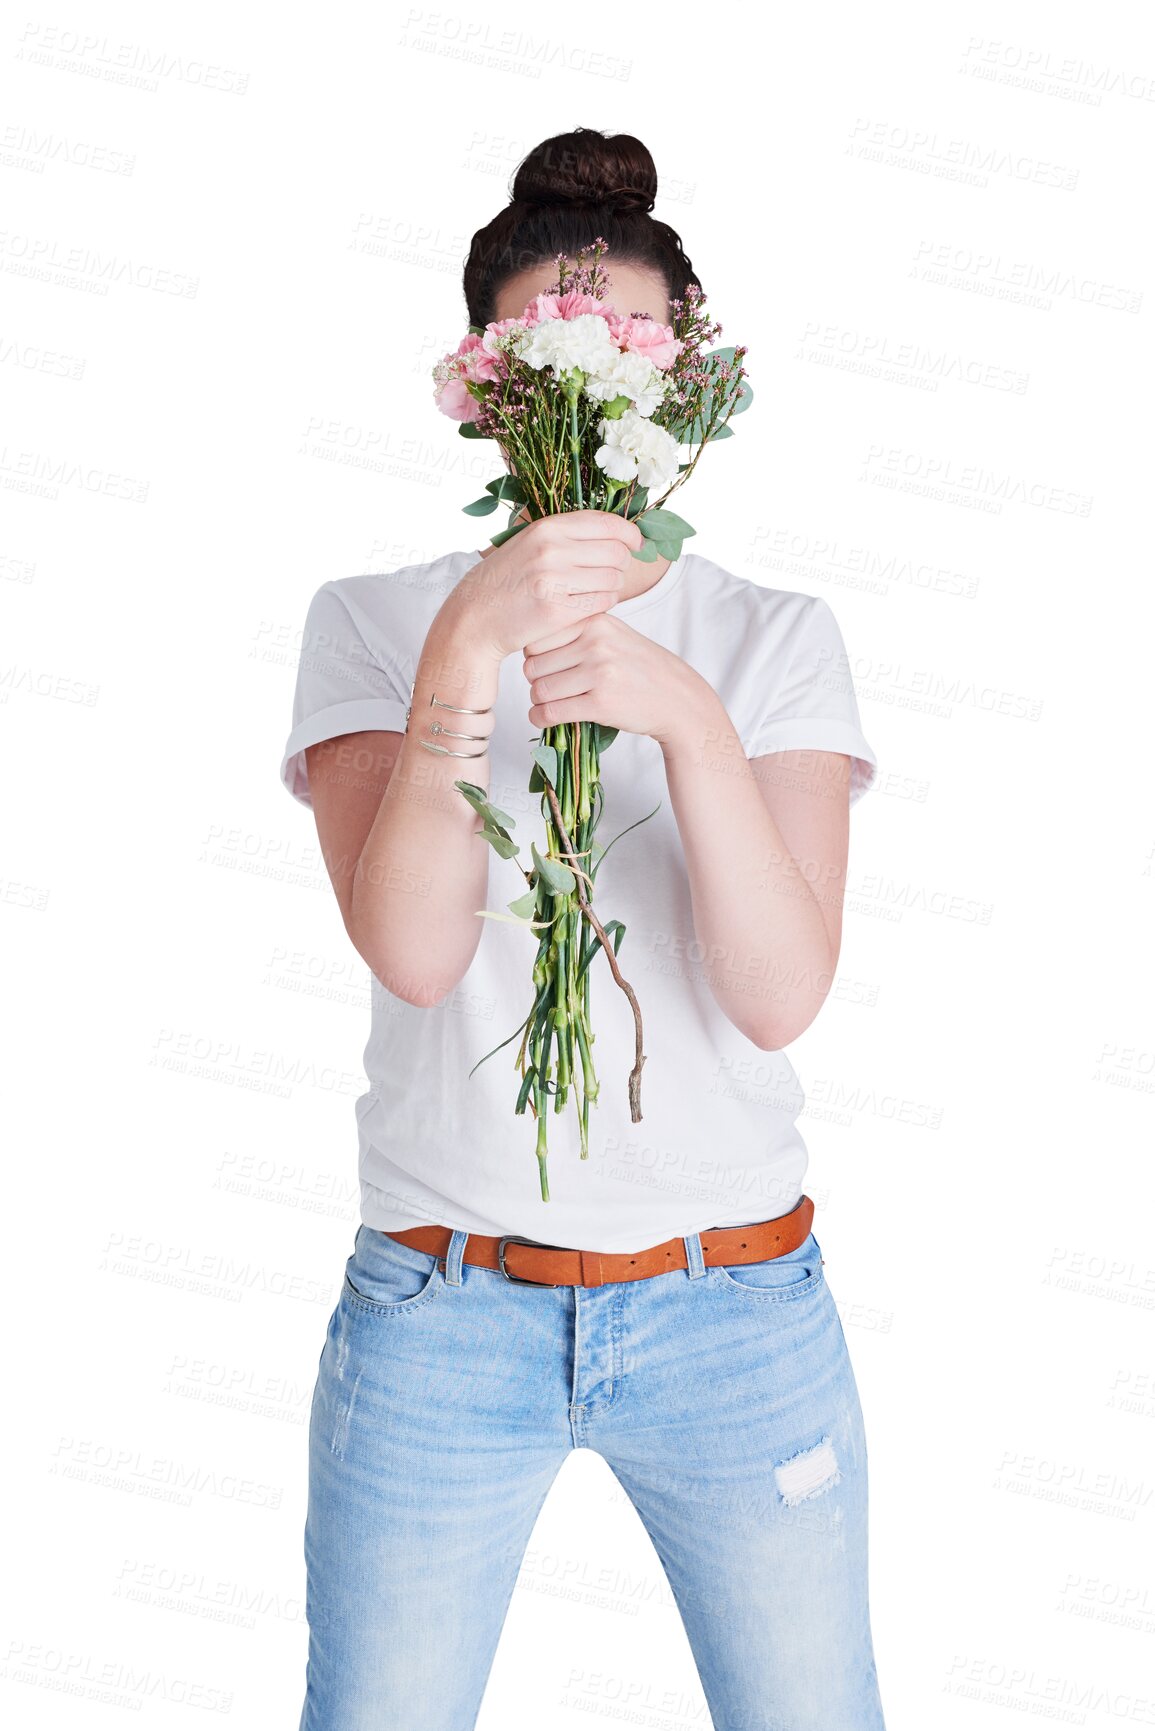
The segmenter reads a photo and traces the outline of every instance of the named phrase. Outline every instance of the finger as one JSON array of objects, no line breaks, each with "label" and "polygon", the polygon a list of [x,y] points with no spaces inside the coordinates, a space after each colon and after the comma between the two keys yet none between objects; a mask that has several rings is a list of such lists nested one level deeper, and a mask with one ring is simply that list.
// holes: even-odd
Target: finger
[{"label": "finger", "polygon": [[586,508],[557,514],[550,520],[566,538],[579,540],[609,538],[632,547],[639,545],[644,538],[640,529],[634,521],[614,512]]},{"label": "finger", "polygon": [[527,657],[538,655],[576,643],[581,637],[586,622],[585,618],[575,625],[567,625],[559,630],[537,639],[531,644],[525,645],[523,653]]},{"label": "finger", "polygon": [[532,649],[526,648],[523,671],[529,680],[580,665],[586,660],[586,648],[581,633],[563,644],[544,648],[536,646]]},{"label": "finger", "polygon": [[[547,675],[542,674],[536,677],[544,680],[544,688],[535,694],[535,702],[540,703],[555,703],[590,695],[590,674],[588,669],[579,665],[556,670]],[[530,685],[537,683],[536,678]]]},{"label": "finger", "polygon": [[[623,545],[619,540],[603,536],[595,538],[585,538],[565,543],[562,551],[566,564],[576,569],[598,566],[621,574],[627,567],[626,560],[632,556],[632,543]],[[639,540],[642,534],[638,530]]]},{"label": "finger", "polygon": [[595,721],[599,718],[593,713],[594,699],[589,693],[563,699],[555,699],[532,705],[528,712],[528,718],[532,726],[540,728],[582,721]]},{"label": "finger", "polygon": [[[562,603],[590,608],[610,605],[622,599],[625,582],[624,571],[619,567],[608,567],[604,565],[572,566],[568,562],[561,569],[538,572],[530,586],[536,597],[552,604]],[[598,596],[608,597],[600,602]]]}]

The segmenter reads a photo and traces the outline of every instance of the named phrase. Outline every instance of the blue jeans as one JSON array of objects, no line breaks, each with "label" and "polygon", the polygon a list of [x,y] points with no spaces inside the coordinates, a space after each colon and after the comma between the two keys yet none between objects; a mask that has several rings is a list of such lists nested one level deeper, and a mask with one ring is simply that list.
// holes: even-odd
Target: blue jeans
[{"label": "blue jeans", "polygon": [[847,1345],[814,1233],[795,1251],[758,1263],[705,1269],[697,1233],[685,1239],[689,1268],[596,1287],[522,1285],[462,1260],[468,1234],[456,1231],[443,1261],[361,1224],[321,1355],[311,1412],[306,1550],[309,1639],[303,1731],[472,1731],[532,1529],[558,1471],[576,1448],[591,1448],[607,1462],[643,1521],[672,1587],[716,1731],[884,1731],[868,1613],[866,1437]]}]

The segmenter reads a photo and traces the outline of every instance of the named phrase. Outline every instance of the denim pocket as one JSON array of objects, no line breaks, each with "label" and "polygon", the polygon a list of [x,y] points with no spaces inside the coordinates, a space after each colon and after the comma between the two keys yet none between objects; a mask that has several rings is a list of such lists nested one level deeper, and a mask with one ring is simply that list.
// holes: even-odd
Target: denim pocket
[{"label": "denim pocket", "polygon": [[444,1277],[437,1257],[401,1242],[363,1223],[357,1231],[354,1250],[346,1262],[343,1297],[353,1308],[381,1314],[390,1314],[413,1309],[434,1296],[444,1287]]},{"label": "denim pocket", "polygon": [[792,1301],[803,1297],[824,1283],[821,1248],[812,1231],[798,1248],[772,1258],[753,1262],[717,1266],[712,1270],[723,1287],[748,1294],[752,1298],[774,1301]]}]

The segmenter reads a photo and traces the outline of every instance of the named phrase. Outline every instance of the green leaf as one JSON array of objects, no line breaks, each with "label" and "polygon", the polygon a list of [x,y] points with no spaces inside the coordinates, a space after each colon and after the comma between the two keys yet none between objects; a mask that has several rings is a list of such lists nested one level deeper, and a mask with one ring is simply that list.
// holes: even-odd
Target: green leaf
[{"label": "green leaf", "polygon": [[644,510],[648,496],[648,488],[639,485],[634,491],[627,506],[626,516],[630,519],[636,517]]},{"label": "green leaf", "polygon": [[495,547],[499,546],[516,534],[530,525],[525,522],[517,522],[491,538],[491,544]]},{"label": "green leaf", "polygon": [[473,334],[479,336],[484,336],[486,327],[474,324],[469,324],[467,334]]},{"label": "green leaf", "polygon": [[471,516],[478,517],[490,514],[497,509],[498,501],[495,497],[484,497],[463,507],[463,512]]},{"label": "green leaf", "polygon": [[571,869],[561,861],[541,856],[535,844],[531,843],[531,850],[540,878],[553,895],[565,895],[573,892],[576,886],[576,879]]},{"label": "green leaf", "polygon": [[523,1114],[536,1077],[536,1069],[531,1065],[527,1070],[523,1079],[515,1107],[515,1114]]},{"label": "green leaf", "polygon": [[482,818],[493,827],[510,829],[516,826],[516,820],[490,802],[486,791],[475,784],[462,780],[457,780],[454,785],[458,788]]},{"label": "green leaf", "polygon": [[550,994],[551,987],[548,981],[543,987],[535,1004],[529,1015],[509,1036],[477,1061],[468,1074],[470,1078],[478,1067],[498,1051],[522,1034],[537,1012],[539,1007]]},{"label": "green leaf", "polygon": [[602,852],[597,861],[591,865],[590,876],[596,880],[597,873],[605,856],[616,842],[633,828],[638,826],[653,817],[660,808],[662,802],[660,801],[653,811],[629,826],[612,839]]},{"label": "green leaf", "polygon": [[595,744],[599,754],[607,750],[617,736],[619,729],[595,722],[591,724],[594,731]]},{"label": "green leaf", "polygon": [[525,504],[528,498],[522,479],[507,473],[486,484],[486,492],[493,494],[495,499]]},{"label": "green leaf", "polygon": [[558,755],[556,750],[552,745],[540,744],[534,748],[532,755],[534,761],[541,770],[551,786],[556,788],[558,777]]},{"label": "green leaf", "polygon": [[464,438],[475,440],[484,440],[492,437],[479,430],[475,422],[463,422],[458,422],[458,435]]},{"label": "green leaf", "polygon": [[514,857],[519,851],[519,846],[503,829],[499,829],[486,824],[480,833],[482,837],[490,843],[501,857],[506,859]]},{"label": "green leaf", "polygon": [[696,533],[689,523],[672,511],[660,508],[647,513],[638,519],[638,526],[646,537],[658,542],[683,540]]},{"label": "green leaf", "polygon": [[552,921],[538,922],[518,917],[506,912],[485,909],[477,911],[479,916],[493,919],[502,922],[520,926],[528,930],[537,930],[552,924]]},{"label": "green leaf", "polygon": [[[702,396],[700,414],[691,421],[668,426],[667,430],[682,444],[701,444],[706,426],[716,411],[725,414],[731,401],[734,405],[729,411],[731,416],[744,411],[752,401],[753,393],[746,379],[726,383],[712,378]],[[713,374],[712,362],[723,361],[733,363],[735,352],[733,345],[710,352],[701,358],[701,364]],[[732,436],[734,430],[724,423],[710,435],[711,439]]]},{"label": "green leaf", "polygon": [[633,557],[641,562],[655,562],[658,556],[658,551],[655,542],[646,540],[640,549],[632,549],[631,553]]},{"label": "green leaf", "polygon": [[537,910],[537,896],[536,889],[532,889],[507,905],[512,913],[520,919],[532,919]]},{"label": "green leaf", "polygon": [[[613,920],[603,923],[604,931],[611,941],[615,957],[619,954],[621,944],[627,927],[619,920]],[[583,953],[582,959],[577,970],[576,980],[580,981],[586,969],[590,964],[595,953],[604,950],[600,939],[595,933]]]}]

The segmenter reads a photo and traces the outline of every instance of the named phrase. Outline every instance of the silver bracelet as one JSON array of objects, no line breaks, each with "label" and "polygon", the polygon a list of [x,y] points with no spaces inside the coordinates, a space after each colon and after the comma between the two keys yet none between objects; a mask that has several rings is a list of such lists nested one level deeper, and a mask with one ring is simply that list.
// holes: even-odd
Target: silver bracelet
[{"label": "silver bracelet", "polygon": [[[475,753],[459,751],[431,743],[422,737],[418,742],[423,748],[437,755],[447,755],[461,758],[478,757],[484,755],[488,748],[488,736],[456,732],[448,729],[440,721],[432,721],[429,728],[432,733],[468,740],[484,742],[481,751]],[[448,704],[438,699],[434,693],[429,701],[431,707],[435,705],[460,714],[477,715],[493,713],[495,704],[481,710]],[[405,734],[409,732],[416,681],[411,686],[410,699],[405,718]]]},{"label": "silver bracelet", "polygon": [[[478,758],[487,754],[488,746],[483,746],[482,750],[476,753],[468,753],[460,751],[454,751],[442,746],[435,745],[423,739],[419,739],[418,743],[425,749],[435,754],[452,756],[459,758]],[[464,737],[480,737],[478,736],[460,736]]]},{"label": "silver bracelet", "polygon": [[492,712],[496,705],[491,705],[484,709],[474,709],[451,705],[443,702],[433,695],[430,700],[431,706],[442,707],[457,713],[478,715]]}]

